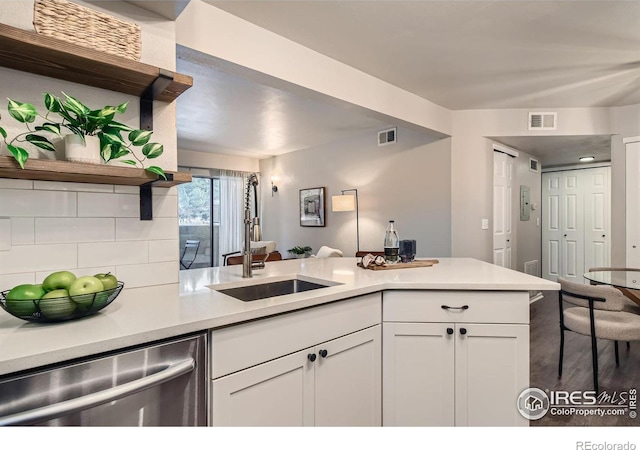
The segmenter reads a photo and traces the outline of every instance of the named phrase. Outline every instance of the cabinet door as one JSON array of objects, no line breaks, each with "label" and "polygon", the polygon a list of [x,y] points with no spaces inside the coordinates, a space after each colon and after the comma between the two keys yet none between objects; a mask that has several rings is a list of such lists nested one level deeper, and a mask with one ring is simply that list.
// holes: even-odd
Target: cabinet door
[{"label": "cabinet door", "polygon": [[562,181],[563,190],[561,200],[561,210],[562,214],[561,219],[562,240],[561,255],[561,270],[560,275],[565,278],[578,283],[583,283],[584,265],[584,171],[576,170],[563,172]]},{"label": "cabinet door", "polygon": [[610,166],[584,170],[583,180],[584,190],[584,217],[585,239],[585,260],[584,267],[585,271],[592,267],[607,267],[611,265],[610,258],[610,245],[611,241],[610,228],[611,213],[610,200]]},{"label": "cabinet door", "polygon": [[447,328],[454,329],[454,325],[445,323],[383,323],[383,426],[454,426],[454,335],[447,334]]},{"label": "cabinet door", "polygon": [[314,389],[313,364],[306,356],[314,350],[306,349],[212,381],[212,426],[312,426],[314,421]]},{"label": "cabinet door", "polygon": [[315,426],[381,426],[381,327],[378,325],[322,344],[316,347],[318,358],[315,364]]},{"label": "cabinet door", "polygon": [[529,331],[527,325],[477,324],[457,324],[455,331],[456,340],[455,355],[455,387],[456,391],[455,406],[455,426],[503,426],[528,425],[528,421],[519,414],[516,407],[517,398],[529,384]]}]

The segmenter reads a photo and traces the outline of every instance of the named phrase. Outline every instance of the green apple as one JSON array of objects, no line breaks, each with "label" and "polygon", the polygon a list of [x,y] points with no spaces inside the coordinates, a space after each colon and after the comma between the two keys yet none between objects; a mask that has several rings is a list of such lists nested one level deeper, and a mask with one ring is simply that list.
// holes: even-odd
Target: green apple
[{"label": "green apple", "polygon": [[93,276],[84,276],[76,279],[69,288],[69,294],[73,297],[73,301],[82,307],[88,309],[94,302],[94,294],[104,290],[104,285],[99,279]]},{"label": "green apple", "polygon": [[67,318],[76,310],[77,304],[69,298],[69,292],[65,289],[58,289],[47,293],[43,296],[39,303],[40,310],[46,318],[53,319],[58,319]]},{"label": "green apple", "polygon": [[114,289],[118,286],[117,279],[116,277],[109,272],[105,274],[103,273],[96,274],[95,277],[99,279],[103,284],[105,290],[109,290]]},{"label": "green apple", "polygon": [[55,272],[47,276],[43,281],[42,286],[45,291],[51,291],[59,289],[63,289],[68,290],[72,284],[76,279],[76,275],[68,271],[58,271],[60,272]]},{"label": "green apple", "polygon": [[39,299],[46,293],[40,285],[26,284],[19,285],[10,290],[6,297],[6,306],[10,312],[19,316],[29,316],[37,311],[36,303],[33,301]]},{"label": "green apple", "polygon": [[45,295],[41,298],[43,299],[58,298],[65,297],[69,297],[69,292],[65,289],[55,289],[57,290],[50,291],[44,294]]}]

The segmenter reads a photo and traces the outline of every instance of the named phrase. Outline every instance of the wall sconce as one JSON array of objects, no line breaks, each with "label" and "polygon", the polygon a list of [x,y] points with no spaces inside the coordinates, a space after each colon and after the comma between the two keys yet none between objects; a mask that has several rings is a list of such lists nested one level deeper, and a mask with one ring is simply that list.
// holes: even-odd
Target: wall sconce
[{"label": "wall sconce", "polygon": [[[340,191],[342,195],[332,196],[332,211],[339,212],[356,211],[356,222],[357,244],[357,251],[360,251],[359,242],[359,216],[358,193],[357,189],[349,189]],[[353,192],[356,194],[344,194],[347,192]]]},{"label": "wall sconce", "polygon": [[271,177],[271,182],[272,198],[274,195],[274,193],[278,192],[278,188],[276,184],[275,186],[275,182],[277,181],[277,177]]}]

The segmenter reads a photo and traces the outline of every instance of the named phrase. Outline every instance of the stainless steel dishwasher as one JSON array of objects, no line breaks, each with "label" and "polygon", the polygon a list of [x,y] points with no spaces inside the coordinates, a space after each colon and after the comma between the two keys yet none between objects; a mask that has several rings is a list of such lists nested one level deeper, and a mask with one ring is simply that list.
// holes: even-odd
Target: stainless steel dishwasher
[{"label": "stainless steel dishwasher", "polygon": [[206,334],[202,333],[103,355],[93,358],[63,364],[0,379],[0,425],[83,426],[207,426],[207,393]]}]

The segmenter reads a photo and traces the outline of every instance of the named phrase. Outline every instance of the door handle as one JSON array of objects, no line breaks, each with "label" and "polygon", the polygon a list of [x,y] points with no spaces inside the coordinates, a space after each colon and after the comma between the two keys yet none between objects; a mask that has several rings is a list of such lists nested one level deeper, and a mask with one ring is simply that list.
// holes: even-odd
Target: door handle
[{"label": "door handle", "polygon": [[110,402],[158,385],[195,370],[196,364],[194,358],[190,358],[170,365],[163,370],[154,374],[129,382],[125,384],[58,403],[14,414],[0,418],[0,426],[28,424],[48,420]]}]

